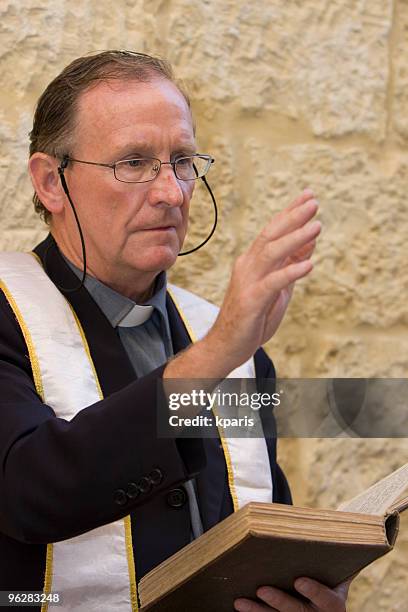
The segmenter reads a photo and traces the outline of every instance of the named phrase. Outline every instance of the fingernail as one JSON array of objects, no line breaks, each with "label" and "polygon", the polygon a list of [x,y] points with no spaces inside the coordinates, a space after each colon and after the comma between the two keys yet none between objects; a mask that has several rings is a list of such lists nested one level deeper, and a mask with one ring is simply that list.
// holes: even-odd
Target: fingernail
[{"label": "fingernail", "polygon": [[311,584],[307,580],[303,579],[299,579],[295,581],[294,585],[297,591],[298,591],[302,594],[308,596],[312,594],[313,588]]},{"label": "fingernail", "polygon": [[238,601],[234,602],[234,608],[239,612],[248,612],[250,609],[250,604],[246,602],[241,600],[236,600]]},{"label": "fingernail", "polygon": [[234,608],[239,612],[248,612],[250,609],[250,604],[246,602],[242,601],[237,601],[239,602],[234,603]]},{"label": "fingernail", "polygon": [[310,225],[310,231],[315,232],[313,231],[321,230],[322,226],[322,225],[320,221],[313,221]]},{"label": "fingernail", "polygon": [[267,586],[269,587],[262,587],[257,590],[257,595],[260,599],[269,600],[267,601],[273,605],[273,604],[276,597],[279,597],[280,593],[279,590],[278,590],[273,587]]},{"label": "fingernail", "polygon": [[305,188],[303,191],[304,194],[307,195],[312,195],[313,197],[314,193],[313,190],[310,188]]}]

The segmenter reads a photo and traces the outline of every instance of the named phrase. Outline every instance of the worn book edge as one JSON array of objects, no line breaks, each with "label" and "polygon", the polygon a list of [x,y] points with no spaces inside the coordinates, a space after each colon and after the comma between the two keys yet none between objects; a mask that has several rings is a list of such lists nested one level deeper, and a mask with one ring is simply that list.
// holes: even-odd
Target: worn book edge
[{"label": "worn book edge", "polygon": [[341,504],[336,510],[347,512],[355,512],[364,514],[385,515],[394,511],[403,512],[408,506],[408,496],[401,497],[406,491],[408,487],[408,463],[402,466],[353,498]]}]

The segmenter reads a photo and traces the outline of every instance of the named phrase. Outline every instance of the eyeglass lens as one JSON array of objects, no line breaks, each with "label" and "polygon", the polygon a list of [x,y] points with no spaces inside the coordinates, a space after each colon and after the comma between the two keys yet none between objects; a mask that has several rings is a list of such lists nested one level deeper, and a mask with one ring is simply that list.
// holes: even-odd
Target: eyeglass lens
[{"label": "eyeglass lens", "polygon": [[[146,182],[154,179],[157,175],[160,169],[160,163],[158,159],[133,159],[120,161],[115,164],[115,175],[117,180],[125,182]],[[211,165],[211,159],[207,156],[194,155],[177,159],[174,164],[175,174],[181,180],[194,180],[203,176],[206,174]]]}]

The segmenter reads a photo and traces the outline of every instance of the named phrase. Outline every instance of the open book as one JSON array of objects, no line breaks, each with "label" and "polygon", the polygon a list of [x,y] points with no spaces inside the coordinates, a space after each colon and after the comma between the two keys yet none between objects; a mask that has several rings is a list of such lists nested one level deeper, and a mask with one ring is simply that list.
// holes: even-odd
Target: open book
[{"label": "open book", "polygon": [[139,591],[142,607],[141,612],[172,612],[180,610],[231,612],[234,598],[242,596],[256,598],[256,589],[263,585],[276,586],[300,597],[293,589],[293,581],[300,576],[307,576],[334,587],[392,549],[398,533],[399,513],[408,508],[408,463],[403,466],[356,497],[340,506],[338,510],[311,509],[283,505],[251,502],[152,570],[140,581]]}]

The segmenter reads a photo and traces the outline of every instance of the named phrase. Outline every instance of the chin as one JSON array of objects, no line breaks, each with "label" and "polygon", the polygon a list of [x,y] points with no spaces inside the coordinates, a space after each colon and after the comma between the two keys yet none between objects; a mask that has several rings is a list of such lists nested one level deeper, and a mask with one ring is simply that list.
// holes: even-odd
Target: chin
[{"label": "chin", "polygon": [[144,253],[142,259],[138,253],[139,257],[134,258],[128,263],[135,269],[147,272],[159,272],[163,270],[166,270],[173,266],[177,260],[178,252],[175,248],[161,246],[153,249],[149,249]]}]

